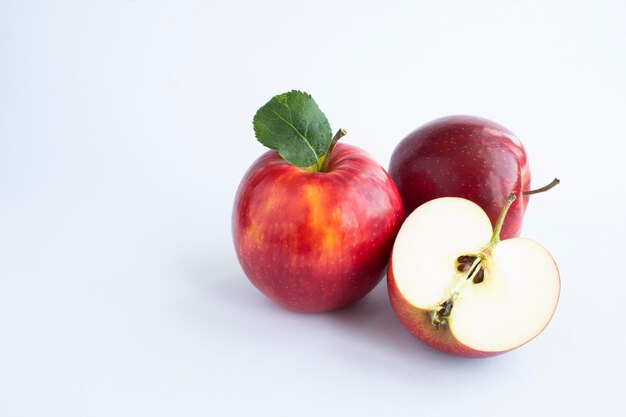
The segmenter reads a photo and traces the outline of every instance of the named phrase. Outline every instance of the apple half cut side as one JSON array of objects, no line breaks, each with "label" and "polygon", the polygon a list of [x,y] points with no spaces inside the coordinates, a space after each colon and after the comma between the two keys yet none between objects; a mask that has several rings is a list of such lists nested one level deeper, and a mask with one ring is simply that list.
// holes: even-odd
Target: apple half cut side
[{"label": "apple half cut side", "polygon": [[[406,219],[396,239],[388,268],[388,288],[392,307],[403,325],[417,338],[442,351],[462,356],[475,357],[489,356],[519,347],[539,334],[549,322],[556,308],[560,290],[559,272],[551,255],[537,242],[524,238],[513,238],[500,241],[498,224],[495,234],[487,214],[476,204],[463,198],[445,197],[432,200],[419,207]],[[507,200],[507,205],[503,210],[503,219],[510,204]]]}]

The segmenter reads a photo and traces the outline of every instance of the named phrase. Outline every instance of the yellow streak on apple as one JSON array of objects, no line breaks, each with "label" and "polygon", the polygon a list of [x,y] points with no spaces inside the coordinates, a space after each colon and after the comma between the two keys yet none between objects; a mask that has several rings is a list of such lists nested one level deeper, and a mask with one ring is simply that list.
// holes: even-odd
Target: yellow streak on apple
[{"label": "yellow streak on apple", "polygon": [[321,253],[335,253],[339,247],[341,242],[341,237],[337,228],[333,226],[340,214],[337,210],[330,210],[324,199],[324,195],[321,189],[314,185],[308,185],[304,187],[303,193],[308,210],[309,228],[314,236],[316,241],[321,242]]}]

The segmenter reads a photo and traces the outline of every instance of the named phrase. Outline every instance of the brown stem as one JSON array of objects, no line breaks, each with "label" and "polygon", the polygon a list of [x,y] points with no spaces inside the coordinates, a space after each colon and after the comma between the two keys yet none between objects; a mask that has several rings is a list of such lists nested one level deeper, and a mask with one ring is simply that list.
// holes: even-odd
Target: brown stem
[{"label": "brown stem", "polygon": [[526,196],[544,192],[549,190],[551,189],[560,183],[560,180],[556,177],[552,182],[545,186],[534,190],[531,190],[523,191],[522,195]]},{"label": "brown stem", "polygon": [[328,166],[330,159],[331,154],[334,148],[334,147],[339,140],[340,139],[348,133],[342,128],[337,131],[337,132],[333,138],[329,146],[327,153],[325,155],[323,163],[320,169],[320,172],[326,172],[328,168]]}]

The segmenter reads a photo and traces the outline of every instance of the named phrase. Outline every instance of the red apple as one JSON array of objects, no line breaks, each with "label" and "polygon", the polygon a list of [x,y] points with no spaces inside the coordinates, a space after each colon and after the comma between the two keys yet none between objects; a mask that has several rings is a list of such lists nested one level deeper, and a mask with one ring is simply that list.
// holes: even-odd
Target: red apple
[{"label": "red apple", "polygon": [[466,199],[447,197],[432,200],[415,209],[401,227],[394,245],[387,276],[389,296],[394,312],[407,330],[420,340],[446,353],[469,357],[483,357],[505,352],[518,347],[537,336],[549,322],[555,310],[559,298],[560,282],[558,269],[551,255],[537,242],[523,238],[500,239],[499,234],[506,212],[515,198],[511,193],[494,230],[485,212],[476,204]]},{"label": "red apple", "polygon": [[301,312],[321,312],[342,308],[364,297],[382,278],[395,237],[404,218],[404,211],[398,190],[387,172],[365,152],[356,147],[345,144],[337,144],[330,154],[326,172],[312,172],[289,164],[275,151],[268,151],[255,161],[244,176],[236,195],[232,220],[232,229],[237,256],[246,275],[255,286],[271,299],[289,309]]},{"label": "red apple", "polygon": [[[530,188],[530,173],[524,148],[514,134],[502,126],[486,119],[469,116],[449,116],[432,121],[412,132],[395,149],[391,158],[389,172],[396,183],[402,197],[407,214],[426,202],[439,197],[459,197],[471,200],[483,208],[494,226],[500,212],[503,202],[512,191],[518,194]],[[503,226],[501,234],[503,238],[518,236],[521,229],[522,220],[529,198],[525,196],[514,203]]]}]

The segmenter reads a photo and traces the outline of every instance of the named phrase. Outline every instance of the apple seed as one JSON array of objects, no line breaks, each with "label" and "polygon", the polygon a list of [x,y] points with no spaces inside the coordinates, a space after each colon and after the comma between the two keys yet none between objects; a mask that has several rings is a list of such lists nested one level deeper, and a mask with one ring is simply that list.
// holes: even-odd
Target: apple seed
[{"label": "apple seed", "polygon": [[481,268],[478,272],[474,277],[473,279],[473,283],[476,284],[483,282],[484,278],[484,269]]},{"label": "apple seed", "polygon": [[462,255],[457,258],[457,262],[463,264],[471,264],[475,261],[477,257],[476,256],[468,255]]}]

